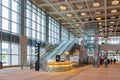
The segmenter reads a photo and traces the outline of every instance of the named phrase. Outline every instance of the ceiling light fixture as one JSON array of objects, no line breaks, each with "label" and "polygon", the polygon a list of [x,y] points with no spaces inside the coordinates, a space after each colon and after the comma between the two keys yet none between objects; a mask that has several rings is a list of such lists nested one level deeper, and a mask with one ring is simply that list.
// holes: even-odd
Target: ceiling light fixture
[{"label": "ceiling light fixture", "polygon": [[110,24],[114,24],[116,22],[112,21],[111,20]]},{"label": "ceiling light fixture", "polygon": [[79,26],[81,25],[77,23],[76,25],[75,23],[75,26]]},{"label": "ceiling light fixture", "polygon": [[111,31],[110,30],[109,35],[112,35],[114,33]]},{"label": "ceiling light fixture", "polygon": [[100,5],[100,3],[96,2],[94,3],[93,4],[94,7],[99,7]]},{"label": "ceiling light fixture", "polygon": [[69,13],[68,12],[67,16],[70,17],[73,15]]},{"label": "ceiling light fixture", "polygon": [[97,15],[100,15],[101,13],[101,11],[95,11],[96,16]]},{"label": "ceiling light fixture", "polygon": [[101,28],[102,28],[102,26],[98,27]]},{"label": "ceiling light fixture", "polygon": [[77,20],[74,19],[71,21],[75,22]]},{"label": "ceiling light fixture", "polygon": [[103,31],[102,27],[101,29],[100,27],[99,31]]},{"label": "ceiling light fixture", "polygon": [[111,14],[112,12],[113,14],[118,12],[117,11],[116,9],[113,10],[111,10]]},{"label": "ceiling light fixture", "polygon": [[100,23],[99,21],[99,25],[102,25],[101,21]]},{"label": "ceiling light fixture", "polygon": [[84,18],[85,22],[86,21],[90,20],[88,18]]},{"label": "ceiling light fixture", "polygon": [[58,8],[60,8],[60,10],[66,10],[66,7],[62,5]]},{"label": "ceiling light fixture", "polygon": [[102,19],[99,17],[97,17],[96,20],[100,21]]},{"label": "ceiling light fixture", "polygon": [[86,16],[86,13],[81,13],[81,16]]},{"label": "ceiling light fixture", "polygon": [[117,18],[114,16],[109,17],[112,19],[113,19]]},{"label": "ceiling light fixture", "polygon": [[113,28],[109,28],[110,31],[113,31]]},{"label": "ceiling light fixture", "polygon": [[83,5],[75,4],[77,5],[75,5],[77,9],[82,9],[83,7]]},{"label": "ceiling light fixture", "polygon": [[113,0],[112,3],[112,5],[118,5],[119,3],[119,1],[117,0]]}]

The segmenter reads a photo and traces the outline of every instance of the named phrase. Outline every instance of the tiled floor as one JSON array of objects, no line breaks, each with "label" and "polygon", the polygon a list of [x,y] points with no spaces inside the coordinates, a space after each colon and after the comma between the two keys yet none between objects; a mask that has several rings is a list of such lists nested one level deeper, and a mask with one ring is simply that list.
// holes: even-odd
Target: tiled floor
[{"label": "tiled floor", "polygon": [[103,68],[105,67],[101,66],[98,68],[93,67],[92,65],[84,66],[77,68],[74,69],[70,71],[62,72],[49,72],[37,71],[28,69],[24,68],[26,69],[14,68],[8,68],[0,69],[0,80],[120,80],[120,64],[117,63],[117,64],[114,65],[114,64],[108,66],[108,68]]}]

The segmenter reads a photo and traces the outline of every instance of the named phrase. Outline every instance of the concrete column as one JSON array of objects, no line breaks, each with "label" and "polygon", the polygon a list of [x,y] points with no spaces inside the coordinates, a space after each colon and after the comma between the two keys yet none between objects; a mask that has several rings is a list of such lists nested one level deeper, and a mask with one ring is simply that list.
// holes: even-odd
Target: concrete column
[{"label": "concrete column", "polygon": [[[0,61],[2,61],[2,54],[1,56],[2,52],[2,44],[0,39]],[[1,37],[1,33],[0,35]]]},{"label": "concrete column", "polygon": [[22,36],[21,34],[20,38],[19,42],[20,40],[20,45],[21,57],[21,65],[26,65],[27,61],[27,37],[23,35]]},{"label": "concrete column", "polygon": [[49,41],[49,23],[48,25],[49,21],[49,17],[46,13],[46,49],[48,50],[50,46]]},{"label": "concrete column", "polygon": [[60,26],[59,35],[60,35],[59,37],[59,41],[60,43],[62,39],[61,38],[61,25],[58,26]]},{"label": "concrete column", "polygon": [[21,63],[22,67],[24,65],[26,65],[27,61],[27,37],[25,36],[25,32],[26,32],[24,24],[25,24],[24,21],[24,5],[25,7],[24,3],[25,5],[25,0],[21,0],[21,34],[19,39],[20,43],[20,47],[21,55]]},{"label": "concrete column", "polygon": [[25,4],[25,0],[21,0],[21,35],[25,35],[25,31],[26,32],[24,24],[25,24],[24,21],[25,23],[24,19],[24,15],[25,13],[24,9],[25,5],[23,4]]}]

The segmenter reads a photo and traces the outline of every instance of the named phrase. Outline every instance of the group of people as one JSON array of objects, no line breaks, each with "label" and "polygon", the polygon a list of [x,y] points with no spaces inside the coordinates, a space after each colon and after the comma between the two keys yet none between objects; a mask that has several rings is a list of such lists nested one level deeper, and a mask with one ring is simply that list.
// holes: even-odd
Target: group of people
[{"label": "group of people", "polygon": [[110,59],[106,57],[104,58],[100,57],[100,64],[103,65],[104,63],[104,67],[108,67],[108,63],[109,64],[115,63],[114,64],[116,63],[116,59],[114,58],[113,60],[112,58]]}]

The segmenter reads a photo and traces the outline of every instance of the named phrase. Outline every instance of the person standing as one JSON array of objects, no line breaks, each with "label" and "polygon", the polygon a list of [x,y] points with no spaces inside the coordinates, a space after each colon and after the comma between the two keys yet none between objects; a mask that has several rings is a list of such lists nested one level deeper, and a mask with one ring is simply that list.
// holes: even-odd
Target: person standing
[{"label": "person standing", "polygon": [[114,65],[116,63],[116,59],[114,57]]},{"label": "person standing", "polygon": [[112,64],[112,59],[111,57],[110,63]]}]

